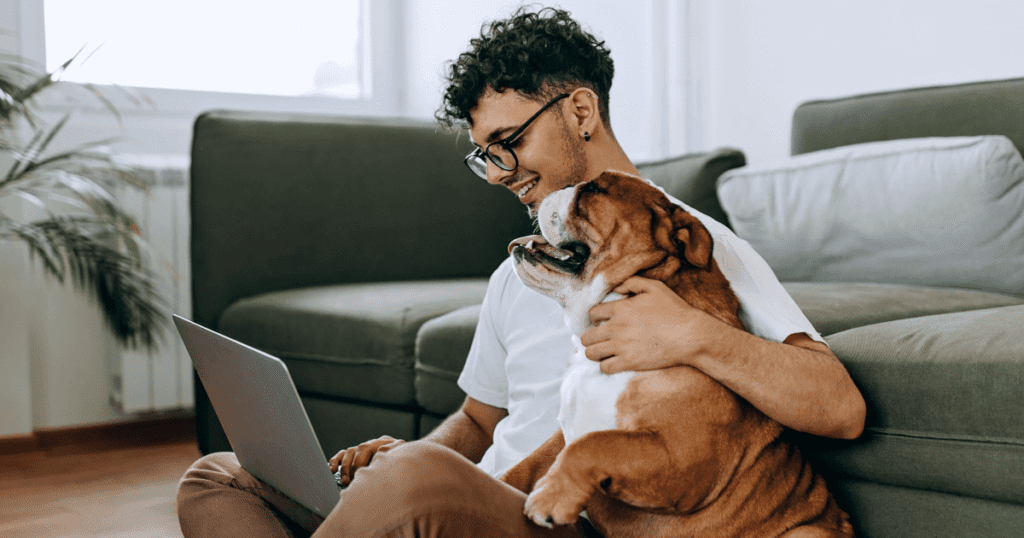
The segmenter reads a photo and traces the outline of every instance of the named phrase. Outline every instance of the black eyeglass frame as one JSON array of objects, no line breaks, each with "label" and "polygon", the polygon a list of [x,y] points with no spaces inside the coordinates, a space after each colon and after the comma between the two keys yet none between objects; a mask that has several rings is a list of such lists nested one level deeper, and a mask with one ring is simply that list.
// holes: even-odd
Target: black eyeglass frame
[{"label": "black eyeglass frame", "polygon": [[[478,147],[466,156],[463,162],[473,173],[486,180],[486,161],[488,160],[504,171],[514,171],[519,165],[518,157],[510,145],[519,137],[530,124],[534,121],[546,110],[555,103],[571,95],[566,92],[555,97],[546,104],[512,133],[508,136],[500,140],[491,143],[482,149]],[[500,146],[511,155],[515,164],[510,168],[499,157],[492,154],[489,149],[496,144]],[[484,166],[480,169],[474,167],[470,162],[472,160],[482,161]]]}]

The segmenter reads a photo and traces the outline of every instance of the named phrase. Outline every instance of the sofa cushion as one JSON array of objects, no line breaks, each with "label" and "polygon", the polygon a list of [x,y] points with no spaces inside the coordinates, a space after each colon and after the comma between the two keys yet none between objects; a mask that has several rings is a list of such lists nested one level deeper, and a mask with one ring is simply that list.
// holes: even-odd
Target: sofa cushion
[{"label": "sofa cushion", "polygon": [[862,438],[844,447],[824,450],[820,455],[826,467],[848,477],[892,485],[946,492],[1024,505],[1024,367],[1024,339],[1020,338],[1024,320],[1024,306],[1007,307],[922,317],[860,327],[829,336],[826,340],[846,366],[868,403],[868,430]]},{"label": "sofa cushion", "polygon": [[665,189],[667,193],[712,218],[724,224],[729,224],[726,214],[723,210],[716,192],[716,183],[720,175],[728,170],[743,166],[746,162],[744,154],[739,150],[731,148],[721,148],[714,151],[688,154],[659,161],[638,164],[637,167],[643,176]]},{"label": "sofa cushion", "polygon": [[457,384],[457,380],[462,370],[469,352],[479,317],[481,304],[459,309],[424,323],[419,332],[416,342],[415,385],[417,402],[426,410],[439,415],[447,415],[457,410],[465,398],[465,394]]},{"label": "sofa cushion", "polygon": [[[1024,304],[1024,298],[972,290],[869,283],[782,283],[817,330],[825,336],[856,327],[895,320],[936,314]],[[415,385],[417,402],[426,410],[441,415],[450,414],[462,404],[465,395],[457,385],[457,379],[464,365],[479,317],[480,304],[459,309],[426,322],[420,329],[416,341]]]},{"label": "sofa cushion", "polygon": [[488,279],[465,279],[459,280],[357,284],[304,288],[267,293],[237,301],[224,311],[218,329],[223,333],[285,360],[298,391],[325,396],[356,399],[385,404],[411,405],[415,403],[413,384],[414,345],[417,332],[422,324],[430,319],[461,307],[482,302]]},{"label": "sofa cushion", "polygon": [[1024,304],[1024,299],[1015,296],[964,289],[940,288],[891,284],[861,283],[782,283],[785,288],[815,328],[824,336],[837,333],[852,328],[889,321],[937,314],[1013,305]]},{"label": "sofa cushion", "polygon": [[985,136],[902,140],[860,144],[800,155],[768,165],[731,170],[719,178],[718,193],[735,231],[759,252],[783,281],[813,281],[878,282],[971,288],[1008,293],[1024,293],[1024,161],[1006,136]]}]

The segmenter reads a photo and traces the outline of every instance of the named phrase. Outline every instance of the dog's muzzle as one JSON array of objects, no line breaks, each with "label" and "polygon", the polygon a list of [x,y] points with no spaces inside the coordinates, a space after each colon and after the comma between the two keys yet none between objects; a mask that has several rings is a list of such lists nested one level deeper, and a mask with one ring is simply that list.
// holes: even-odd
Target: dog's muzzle
[{"label": "dog's muzzle", "polygon": [[517,262],[525,261],[534,265],[541,264],[571,275],[575,275],[581,272],[590,254],[590,249],[586,244],[576,241],[565,243],[556,247],[545,242],[530,241],[525,244],[516,244],[510,249]]}]

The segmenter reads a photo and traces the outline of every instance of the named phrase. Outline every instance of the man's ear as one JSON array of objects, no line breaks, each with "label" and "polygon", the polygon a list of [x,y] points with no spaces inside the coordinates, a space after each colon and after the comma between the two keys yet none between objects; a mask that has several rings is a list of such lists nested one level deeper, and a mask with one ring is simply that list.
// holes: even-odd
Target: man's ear
[{"label": "man's ear", "polygon": [[672,210],[673,238],[677,245],[678,250],[689,263],[701,269],[706,269],[710,268],[713,249],[713,239],[706,227],[695,217],[678,206],[674,206]]},{"label": "man's ear", "polygon": [[577,135],[582,139],[585,135],[592,138],[599,130],[601,123],[599,102],[596,92],[585,87],[580,87],[573,91],[568,99],[573,121],[571,125],[578,131]]}]

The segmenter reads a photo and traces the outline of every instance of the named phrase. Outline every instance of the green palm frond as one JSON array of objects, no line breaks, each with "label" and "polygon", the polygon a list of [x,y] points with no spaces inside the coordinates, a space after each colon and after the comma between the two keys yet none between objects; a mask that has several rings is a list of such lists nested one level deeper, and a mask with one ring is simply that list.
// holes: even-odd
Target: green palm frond
[{"label": "green palm frond", "polygon": [[30,100],[54,84],[57,78],[72,62],[74,58],[70,59],[52,73],[48,73],[31,65],[24,59],[9,55],[0,55],[0,123],[10,124],[16,117],[24,117],[33,127],[37,124],[31,109],[27,104]]},{"label": "green palm frond", "polygon": [[19,115],[24,116],[24,89],[30,77],[35,76],[23,63],[8,56],[0,56],[0,122],[9,124],[13,118]]},{"label": "green palm frond", "polygon": [[[60,75],[86,50],[83,46],[75,55],[53,71],[48,73],[19,57],[0,53],[0,123],[10,124],[13,119],[18,116],[24,117],[34,128],[37,122],[28,103],[37,96],[58,83]],[[95,85],[87,83],[76,83],[69,86],[86,91],[91,97],[101,104],[121,123],[121,115],[114,103]],[[114,85],[120,92],[135,103],[145,102],[151,106],[155,106],[152,100],[136,91]]]},{"label": "green palm frond", "polygon": [[129,347],[155,349],[168,316],[153,283],[154,277],[143,262],[144,254],[154,252],[141,238],[131,216],[121,207],[116,194],[125,188],[146,190],[149,186],[129,169],[118,164],[107,147],[114,139],[95,141],[65,151],[51,152],[50,146],[73,116],[73,111],[64,115],[52,126],[38,120],[33,113],[33,99],[51,87],[60,92],[75,88],[89,92],[120,121],[121,117],[111,101],[96,86],[77,84],[55,85],[58,77],[76,58],[71,59],[49,74],[17,57],[0,54],[0,158],[9,167],[0,174],[0,198],[19,197],[47,217],[31,222],[16,221],[0,211],[0,239],[17,238],[26,244],[33,259],[39,261],[45,274],[64,282],[69,275],[75,286],[95,300],[102,309],[106,321],[118,342]]},{"label": "green palm frond", "polygon": [[21,152],[15,154],[15,162],[11,167],[6,175],[5,179],[0,183],[0,187],[9,182],[14,181],[19,177],[27,173],[26,169],[39,159],[48,146],[71,117],[70,113],[64,116],[56,125],[48,129],[36,129],[32,137],[29,142]]},{"label": "green palm frond", "polygon": [[152,283],[150,274],[145,269],[140,256],[131,255],[139,249],[117,248],[117,242],[125,240],[125,236],[110,229],[107,223],[87,218],[75,217],[53,217],[45,220],[14,226],[6,233],[20,239],[28,245],[32,258],[40,261],[46,273],[64,283],[69,274],[73,283],[79,290],[87,293],[102,306],[106,321],[119,343],[134,348],[143,347],[154,349],[166,317],[161,300]]}]

